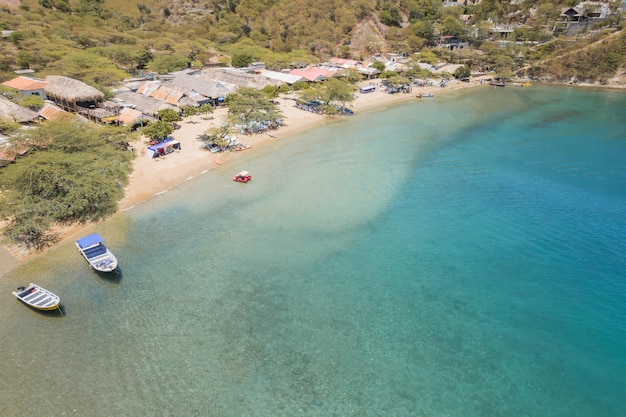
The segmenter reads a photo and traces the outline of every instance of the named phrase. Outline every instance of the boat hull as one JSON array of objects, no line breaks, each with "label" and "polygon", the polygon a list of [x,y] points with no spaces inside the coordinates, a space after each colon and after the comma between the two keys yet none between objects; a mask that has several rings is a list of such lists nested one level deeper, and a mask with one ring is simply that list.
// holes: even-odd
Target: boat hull
[{"label": "boat hull", "polygon": [[252,178],[252,176],[246,171],[242,171],[238,173],[233,177],[233,181],[245,183],[249,182]]},{"label": "boat hull", "polygon": [[96,234],[92,234],[77,240],[76,245],[79,251],[87,261],[92,268],[101,272],[111,272],[117,268],[118,262],[116,258],[110,250],[105,246],[102,238]]},{"label": "boat hull", "polygon": [[88,258],[86,254],[79,248],[79,250],[83,256],[87,261],[91,267],[97,271],[102,272],[111,272],[117,268],[118,262],[114,255],[107,249],[104,256],[100,258]]},{"label": "boat hull", "polygon": [[60,305],[60,297],[45,289],[31,282],[27,288],[17,291],[12,292],[21,302],[35,309],[46,311],[59,309]]}]

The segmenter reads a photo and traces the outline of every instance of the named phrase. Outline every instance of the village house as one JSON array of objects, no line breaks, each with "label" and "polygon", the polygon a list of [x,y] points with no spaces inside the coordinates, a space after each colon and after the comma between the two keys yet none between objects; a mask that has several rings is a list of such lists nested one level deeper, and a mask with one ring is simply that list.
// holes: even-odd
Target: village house
[{"label": "village house", "polygon": [[329,78],[336,76],[338,72],[338,68],[323,68],[315,66],[310,66],[304,69],[295,69],[290,71],[289,74],[299,76],[305,79],[310,82],[317,82],[324,81]]},{"label": "village house", "polygon": [[11,88],[16,90],[23,96],[33,95],[37,95],[46,100],[45,88],[46,84],[45,80],[23,76],[19,76],[17,77],[2,83],[3,86]]},{"label": "village house", "polygon": [[553,32],[564,32],[570,34],[574,34],[584,30],[595,23],[607,19],[610,14],[609,4],[604,2],[580,2],[577,6],[564,8],[559,16],[556,20],[553,28]]},{"label": "village house", "polygon": [[458,49],[463,49],[469,47],[469,42],[462,42],[459,38],[455,36],[448,35],[441,37],[439,43],[439,47],[447,49],[451,51]]}]

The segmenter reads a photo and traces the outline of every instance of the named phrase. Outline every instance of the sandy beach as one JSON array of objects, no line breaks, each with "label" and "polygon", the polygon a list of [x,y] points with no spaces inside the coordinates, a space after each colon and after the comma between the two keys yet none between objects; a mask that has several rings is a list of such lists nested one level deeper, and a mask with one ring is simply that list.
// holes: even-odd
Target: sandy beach
[{"label": "sandy beach", "polygon": [[[203,148],[198,136],[223,123],[227,113],[227,108],[218,108],[214,113],[203,116],[191,116],[180,122],[181,128],[173,132],[174,139],[180,142],[182,149],[159,158],[151,158],[148,154],[146,138],[143,138],[132,144],[137,155],[133,163],[134,167],[124,197],[119,203],[119,210],[124,211],[133,207],[208,171],[220,165],[226,165],[245,152],[250,153],[267,144],[310,129],[328,120],[327,116],[319,115],[296,108],[294,96],[284,96],[277,99],[280,109],[284,116],[284,125],[278,129],[265,133],[236,137],[241,142],[251,147],[247,150],[236,152],[212,153]],[[432,86],[424,87],[414,87],[412,93],[387,94],[378,90],[372,93],[356,94],[356,99],[350,104],[350,108],[355,111],[371,110],[404,101],[417,100],[416,94],[432,93],[436,96],[456,90],[481,85],[480,80],[473,80],[469,83],[453,80],[444,88]],[[29,251],[15,246],[0,245],[0,276],[35,257],[46,253],[50,248],[40,252]],[[95,229],[96,224],[88,224],[59,229],[59,243],[75,239],[81,235]],[[378,85],[380,80],[374,80]]]}]

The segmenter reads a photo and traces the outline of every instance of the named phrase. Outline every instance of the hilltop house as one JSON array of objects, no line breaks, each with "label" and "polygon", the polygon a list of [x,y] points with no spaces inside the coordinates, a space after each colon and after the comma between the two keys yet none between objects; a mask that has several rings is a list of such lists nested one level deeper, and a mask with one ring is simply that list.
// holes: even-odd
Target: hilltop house
[{"label": "hilltop house", "polygon": [[2,83],[2,85],[17,90],[22,96],[35,95],[39,95],[43,100],[47,99],[45,92],[45,88],[46,84],[45,80],[23,76],[19,76],[8,81]]}]

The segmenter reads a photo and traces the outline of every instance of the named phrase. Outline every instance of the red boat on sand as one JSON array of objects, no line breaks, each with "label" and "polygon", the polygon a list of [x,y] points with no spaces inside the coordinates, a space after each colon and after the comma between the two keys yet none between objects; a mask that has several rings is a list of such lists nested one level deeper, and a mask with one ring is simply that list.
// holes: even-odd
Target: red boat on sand
[{"label": "red boat on sand", "polygon": [[251,180],[252,177],[251,176],[247,171],[242,171],[238,173],[233,177],[233,179],[234,181],[239,182],[246,183]]}]

